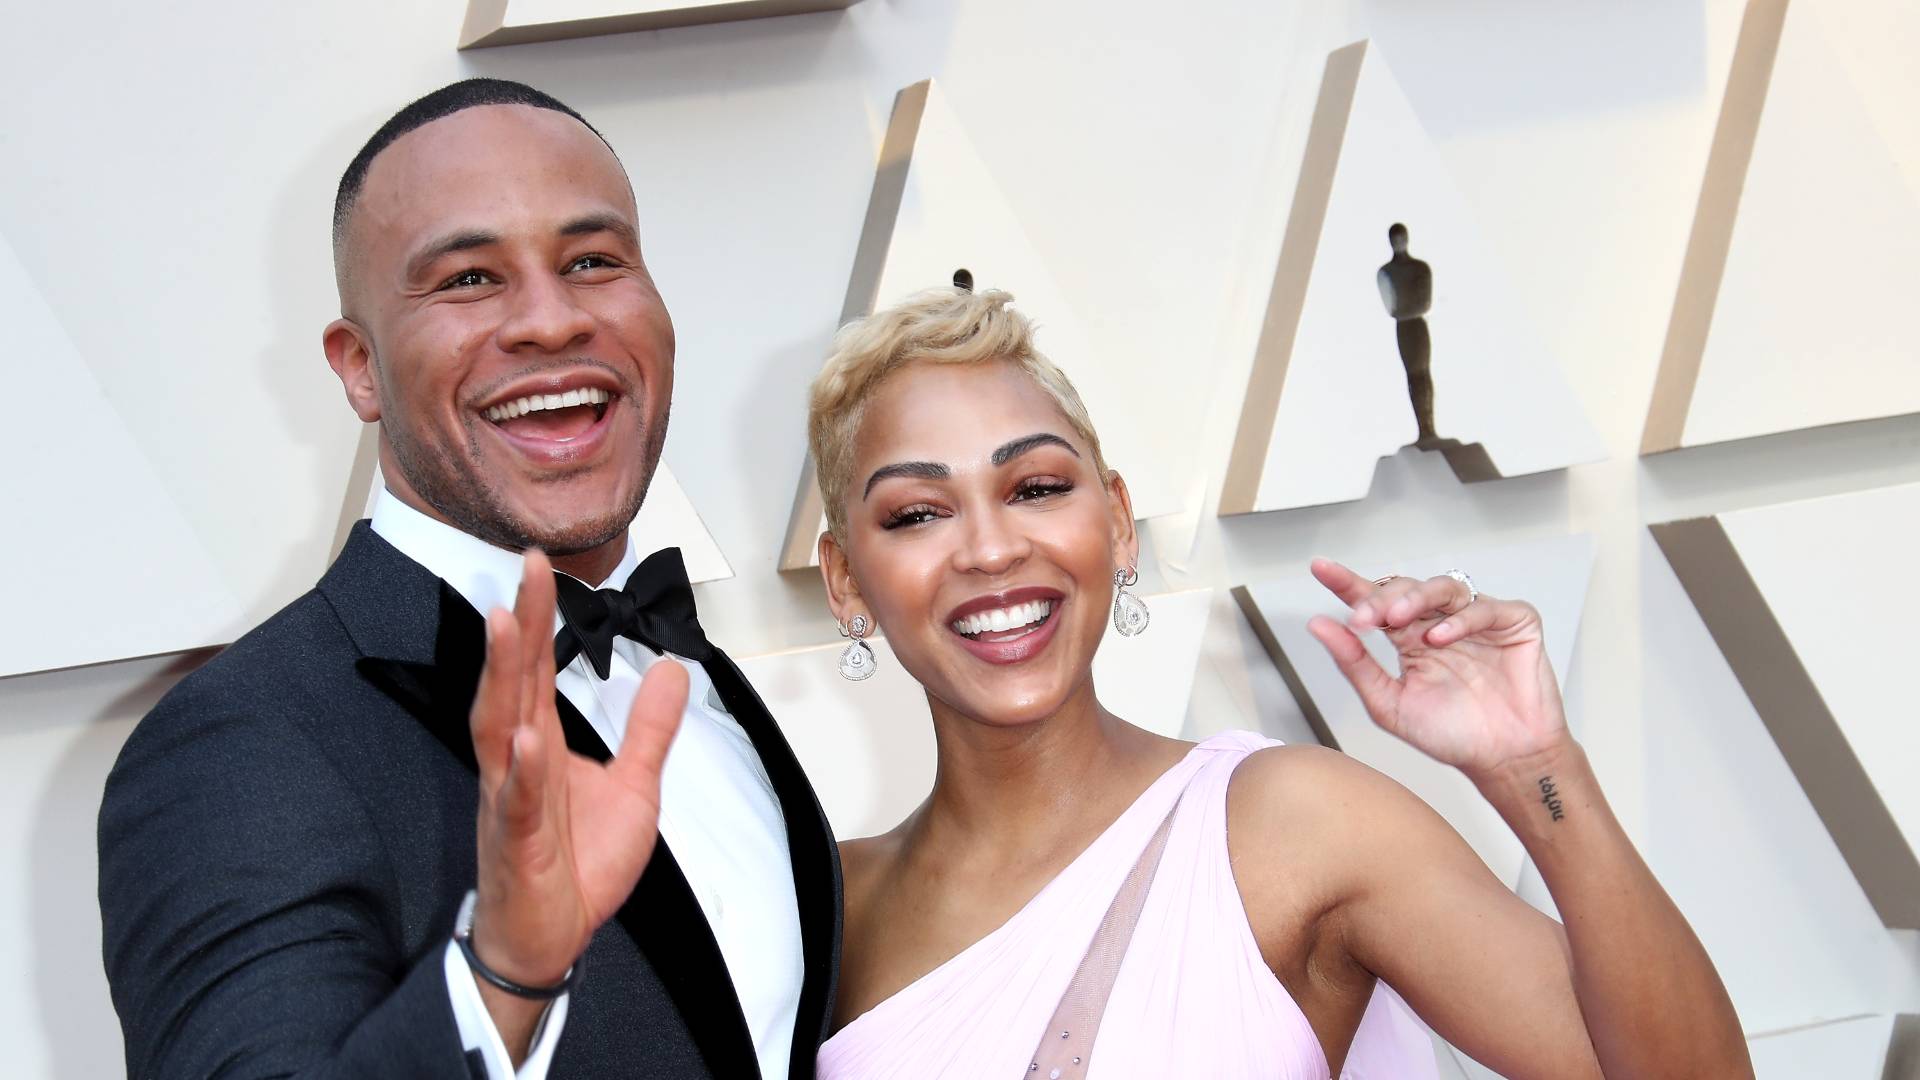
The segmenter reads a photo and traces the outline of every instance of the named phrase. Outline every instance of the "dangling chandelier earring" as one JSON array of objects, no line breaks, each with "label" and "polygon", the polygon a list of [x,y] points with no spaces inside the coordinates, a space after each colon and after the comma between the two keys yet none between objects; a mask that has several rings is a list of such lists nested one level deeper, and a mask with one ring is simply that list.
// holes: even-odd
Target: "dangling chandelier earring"
[{"label": "dangling chandelier earring", "polygon": [[840,674],[849,681],[863,681],[871,677],[877,670],[875,656],[869,644],[862,639],[870,632],[870,622],[865,614],[855,614],[849,624],[840,627],[841,635],[853,639],[840,656],[838,667]]},{"label": "dangling chandelier earring", "polygon": [[1132,567],[1114,570],[1114,583],[1116,590],[1112,615],[1114,627],[1121,635],[1129,637],[1138,635],[1147,628],[1149,621],[1149,612],[1145,603],[1136,596],[1126,591],[1127,587],[1136,584],[1138,580],[1137,571]]}]

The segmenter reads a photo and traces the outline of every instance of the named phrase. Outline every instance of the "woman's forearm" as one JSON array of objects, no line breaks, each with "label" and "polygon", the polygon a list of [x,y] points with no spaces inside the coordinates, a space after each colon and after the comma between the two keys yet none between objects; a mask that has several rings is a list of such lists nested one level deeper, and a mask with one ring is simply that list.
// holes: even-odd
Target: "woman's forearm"
[{"label": "woman's forearm", "polygon": [[1743,1034],[1727,992],[1696,936],[1634,848],[1606,802],[1583,750],[1571,741],[1475,781],[1519,837],[1540,872],[1561,914],[1571,950],[1573,982],[1585,1023],[1604,1072],[1609,1077],[1735,1077],[1752,1075]]}]

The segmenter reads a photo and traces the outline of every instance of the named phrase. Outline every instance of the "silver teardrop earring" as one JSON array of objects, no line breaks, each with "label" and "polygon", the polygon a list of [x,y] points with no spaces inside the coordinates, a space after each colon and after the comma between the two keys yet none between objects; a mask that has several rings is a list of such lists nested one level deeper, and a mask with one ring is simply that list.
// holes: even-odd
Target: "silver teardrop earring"
[{"label": "silver teardrop earring", "polygon": [[1129,637],[1138,635],[1147,628],[1150,616],[1146,604],[1135,595],[1126,591],[1127,587],[1136,584],[1138,580],[1137,571],[1132,567],[1114,570],[1114,583],[1116,590],[1112,615],[1114,627],[1121,635]]},{"label": "silver teardrop earring", "polygon": [[870,645],[862,639],[868,634],[871,624],[865,614],[855,614],[848,625],[841,627],[841,635],[853,639],[840,656],[838,665],[840,674],[849,681],[863,681],[871,677],[876,671],[876,659]]}]

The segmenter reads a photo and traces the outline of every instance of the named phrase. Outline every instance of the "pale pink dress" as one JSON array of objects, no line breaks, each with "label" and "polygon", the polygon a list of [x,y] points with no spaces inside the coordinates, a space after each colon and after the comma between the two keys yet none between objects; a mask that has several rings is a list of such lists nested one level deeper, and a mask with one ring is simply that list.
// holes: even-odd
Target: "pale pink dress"
[{"label": "pale pink dress", "polygon": [[[1327,1061],[1309,1022],[1260,956],[1228,861],[1225,800],[1232,771],[1249,753],[1277,743],[1247,732],[1229,732],[1207,739],[1147,789],[1112,825],[1008,922],[847,1025],[824,1044],[818,1059],[820,1080],[1011,1080],[1048,1075],[1031,1071],[1037,1045],[1110,905],[1160,825],[1173,813],[1165,847],[1084,1066],[1062,1074],[1075,1080],[1162,1077],[1329,1080]],[[1341,1074],[1351,1080],[1426,1080],[1437,1076],[1431,1040],[1406,1005],[1382,985],[1370,1005]]]}]

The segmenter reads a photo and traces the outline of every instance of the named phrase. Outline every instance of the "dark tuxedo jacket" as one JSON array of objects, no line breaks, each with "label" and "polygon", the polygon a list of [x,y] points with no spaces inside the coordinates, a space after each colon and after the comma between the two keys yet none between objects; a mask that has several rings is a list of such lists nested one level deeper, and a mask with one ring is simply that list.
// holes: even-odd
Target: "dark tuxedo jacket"
[{"label": "dark tuxedo jacket", "polygon": [[[456,592],[373,533],[363,520],[319,585],[184,680],[136,727],[109,776],[99,822],[100,890],[105,962],[132,1077],[469,1077],[449,999],[443,957],[460,901],[475,882],[477,779],[467,718],[483,655],[483,619]],[[720,950],[674,855],[662,839],[629,902],[592,939],[554,1060],[552,1077],[757,1078],[755,1050]],[[794,1080],[810,1080],[830,1013],[840,944],[840,869],[826,819],[791,750],[737,666],[720,653],[704,667],[763,760],[785,816],[802,933],[805,972],[790,1062]],[[564,696],[558,699],[568,742],[577,752],[604,759],[608,751]]]}]

